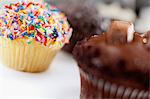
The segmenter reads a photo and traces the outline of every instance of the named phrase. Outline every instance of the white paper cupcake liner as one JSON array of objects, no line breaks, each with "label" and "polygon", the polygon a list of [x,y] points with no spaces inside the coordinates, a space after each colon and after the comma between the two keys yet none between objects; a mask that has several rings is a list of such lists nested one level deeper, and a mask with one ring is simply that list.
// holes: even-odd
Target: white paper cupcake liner
[{"label": "white paper cupcake liner", "polygon": [[[95,76],[89,75],[88,75],[83,71],[80,69],[81,81],[83,81],[85,85],[86,83],[87,85],[87,86],[81,84],[81,99],[150,99],[150,91],[141,90],[133,88],[123,86],[115,84],[116,83],[112,83],[103,79],[97,79],[93,77]],[[90,85],[90,87],[94,87],[98,88],[95,90],[98,91],[96,95],[92,95],[94,94],[92,92],[88,93],[89,87]],[[88,85],[88,90],[87,88],[84,89],[85,86],[87,87]]]}]

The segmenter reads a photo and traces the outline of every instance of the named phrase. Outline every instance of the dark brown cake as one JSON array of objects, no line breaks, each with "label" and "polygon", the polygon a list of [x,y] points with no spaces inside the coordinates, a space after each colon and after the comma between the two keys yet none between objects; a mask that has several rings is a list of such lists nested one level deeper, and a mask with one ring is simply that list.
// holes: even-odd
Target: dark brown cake
[{"label": "dark brown cake", "polygon": [[93,35],[101,33],[101,17],[99,17],[99,15],[97,11],[96,7],[88,2],[83,1],[79,2],[81,3],[73,1],[71,2],[67,2],[59,4],[56,6],[59,8],[65,13],[67,17],[69,22],[71,25],[73,29],[73,33],[71,39],[70,38],[70,43],[65,46],[64,49],[66,51],[72,53],[72,51],[77,41],[83,40],[85,37],[89,37]]},{"label": "dark brown cake", "polygon": [[[146,99],[150,98],[149,88],[150,64],[150,52],[147,48],[148,42],[149,41],[147,32],[143,37],[142,37],[135,33],[134,30],[132,23],[120,21],[114,21],[111,25],[107,32],[101,35],[91,37],[90,39],[86,39],[80,42],[78,42],[74,49],[73,53],[75,58],[77,61],[80,68],[81,78],[81,87],[82,85],[81,92],[81,99],[87,99],[116,98],[127,99],[129,98],[134,99],[138,99],[141,97],[145,99]],[[142,41],[146,38],[147,39],[145,43]]]}]

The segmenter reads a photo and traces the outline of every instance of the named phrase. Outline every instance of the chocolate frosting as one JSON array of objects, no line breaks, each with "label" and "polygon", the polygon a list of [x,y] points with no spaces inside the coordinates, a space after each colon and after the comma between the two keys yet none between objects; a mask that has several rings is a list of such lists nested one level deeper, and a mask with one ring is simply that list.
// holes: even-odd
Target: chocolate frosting
[{"label": "chocolate frosting", "polygon": [[[98,78],[102,78],[111,81],[109,82],[114,82],[118,84],[124,85],[124,86],[148,90],[149,88],[149,84],[150,64],[150,51],[146,49],[150,42],[146,42],[146,44],[143,43],[143,39],[150,37],[147,33],[142,37],[133,31],[132,32],[134,33],[128,34],[128,30],[131,25],[131,23],[120,21],[114,21],[110,26],[110,27],[107,32],[100,35],[91,37],[90,39],[86,39],[78,43],[75,47],[73,52],[74,56],[77,61],[79,66],[82,70],[88,74],[94,75]],[[128,35],[134,35],[131,41],[127,41]],[[149,41],[149,40],[150,39],[146,40]]]},{"label": "chocolate frosting", "polygon": [[147,49],[150,51],[150,31],[149,31],[145,33],[144,32],[143,39],[144,37],[143,42],[145,44]]}]

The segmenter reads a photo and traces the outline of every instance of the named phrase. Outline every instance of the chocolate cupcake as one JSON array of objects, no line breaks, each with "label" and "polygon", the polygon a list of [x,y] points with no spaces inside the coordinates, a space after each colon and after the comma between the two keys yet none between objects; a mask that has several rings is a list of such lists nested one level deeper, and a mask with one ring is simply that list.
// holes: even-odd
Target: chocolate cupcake
[{"label": "chocolate cupcake", "polygon": [[57,7],[62,9],[61,10],[66,14],[66,15],[68,19],[69,23],[70,23],[73,29],[73,33],[69,44],[66,44],[66,45],[63,49],[68,52],[72,53],[72,51],[77,41],[83,40],[85,37],[89,37],[93,35],[101,33],[101,17],[100,17],[96,8],[96,7],[88,2],[82,1],[80,1],[80,3],[72,1],[69,2],[68,2],[57,4]]},{"label": "chocolate cupcake", "polygon": [[[73,53],[75,58],[77,61],[80,69],[81,79],[81,99],[99,99],[103,98],[108,99],[141,99],[139,98],[145,99],[149,99],[150,97],[149,79],[150,69],[150,51],[146,49],[148,44],[147,42],[147,38],[139,36],[138,34],[134,32],[134,27],[132,23],[120,21],[113,21],[110,26],[107,32],[100,35],[91,37],[90,39],[86,39],[82,41],[78,42],[74,49]],[[145,43],[142,41],[146,41]]]}]

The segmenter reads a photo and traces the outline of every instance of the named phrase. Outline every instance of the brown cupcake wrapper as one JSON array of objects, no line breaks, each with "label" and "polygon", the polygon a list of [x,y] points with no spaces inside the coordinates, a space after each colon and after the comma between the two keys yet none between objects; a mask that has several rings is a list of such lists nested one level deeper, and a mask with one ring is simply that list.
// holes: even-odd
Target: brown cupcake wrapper
[{"label": "brown cupcake wrapper", "polygon": [[150,99],[150,91],[141,90],[129,87],[126,87],[122,85],[118,85],[114,83],[112,83],[103,79],[97,79],[91,75],[86,74],[85,72],[80,69],[81,81],[81,96],[80,94],[81,99]]}]

